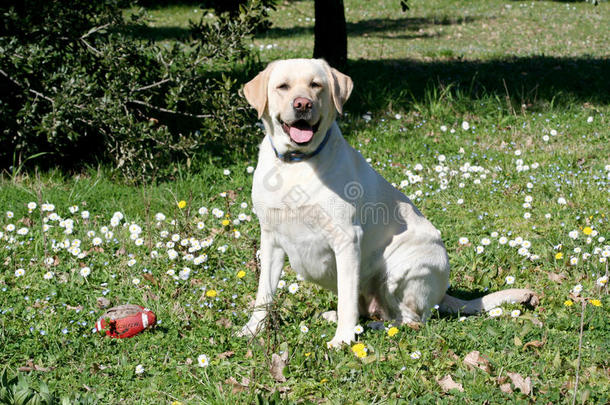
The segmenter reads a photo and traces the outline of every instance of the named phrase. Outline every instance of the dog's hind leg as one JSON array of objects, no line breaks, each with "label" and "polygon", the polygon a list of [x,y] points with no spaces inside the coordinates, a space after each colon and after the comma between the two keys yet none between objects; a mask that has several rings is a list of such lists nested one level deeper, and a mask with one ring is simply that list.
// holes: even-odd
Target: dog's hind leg
[{"label": "dog's hind leg", "polygon": [[410,269],[403,279],[399,282],[397,287],[391,297],[394,301],[393,309],[395,320],[400,324],[418,324],[425,323],[435,305],[439,304],[445,294],[448,271],[434,267],[425,265],[415,269]]}]

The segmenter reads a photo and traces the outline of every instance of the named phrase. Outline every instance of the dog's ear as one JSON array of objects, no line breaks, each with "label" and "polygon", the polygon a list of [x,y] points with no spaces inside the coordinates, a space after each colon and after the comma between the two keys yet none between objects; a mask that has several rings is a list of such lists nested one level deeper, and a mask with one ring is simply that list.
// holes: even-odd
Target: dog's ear
[{"label": "dog's ear", "polygon": [[243,89],[243,93],[246,99],[251,106],[257,110],[259,120],[262,116],[267,106],[267,90],[269,78],[272,66],[272,64],[270,64],[254,78],[245,84]]},{"label": "dog's ear", "polygon": [[332,98],[337,111],[341,115],[343,111],[343,106],[349,97],[352,91],[353,87],[353,83],[352,79],[348,76],[340,72],[334,68],[330,68],[330,85]]}]

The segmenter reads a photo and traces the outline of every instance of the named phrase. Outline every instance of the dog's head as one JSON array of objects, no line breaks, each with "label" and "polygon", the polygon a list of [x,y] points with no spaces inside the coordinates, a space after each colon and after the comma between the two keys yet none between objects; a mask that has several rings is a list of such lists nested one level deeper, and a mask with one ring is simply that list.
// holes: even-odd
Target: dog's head
[{"label": "dog's head", "polygon": [[253,79],[244,86],[244,94],[250,105],[256,109],[259,117],[263,120],[267,131],[273,138],[274,144],[284,150],[299,150],[305,152],[315,149],[323,139],[327,131],[335,119],[337,113],[342,113],[343,105],[350,95],[353,85],[351,78],[331,67],[322,59],[291,59],[272,62]]}]

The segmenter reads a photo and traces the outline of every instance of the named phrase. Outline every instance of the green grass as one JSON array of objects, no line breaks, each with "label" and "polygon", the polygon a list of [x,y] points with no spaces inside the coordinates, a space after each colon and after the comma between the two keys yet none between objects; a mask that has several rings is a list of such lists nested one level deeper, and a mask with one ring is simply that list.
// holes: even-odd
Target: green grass
[{"label": "green grass", "polygon": [[[338,351],[325,349],[335,329],[317,315],[336,306],[335,296],[297,278],[287,265],[284,281],[300,285],[297,294],[279,291],[273,326],[252,343],[232,335],[246,321],[257,286],[255,259],[259,233],[250,200],[251,177],[246,168],[255,165],[256,156],[247,156],[226,167],[203,166],[196,173],[177,167],[175,181],[135,187],[115,182],[105,168],[70,176],[57,171],[2,176],[0,182],[0,361],[13,376],[30,361],[46,370],[29,372],[32,382],[45,381],[57,395],[86,394],[104,403],[252,403],[279,402],[384,403],[410,402],[505,403],[571,403],[578,372],[577,403],[608,403],[609,291],[596,282],[609,271],[602,258],[609,239],[608,76],[608,3],[521,2],[411,1],[408,14],[399,13],[398,1],[390,0],[371,6],[371,2],[346,1],[350,50],[349,72],[357,87],[340,124],[347,139],[390,181],[399,186],[410,171],[423,179],[402,189],[442,232],[452,263],[451,292],[464,298],[506,288],[506,276],[515,277],[514,287],[528,287],[541,294],[541,304],[535,311],[508,304],[499,318],[485,314],[466,318],[435,316],[419,331],[402,326],[394,337],[365,327],[358,339],[369,349],[366,358],[358,359],[348,347]],[[275,29],[253,40],[256,45],[278,44],[260,52],[263,60],[312,54],[313,3],[307,0],[281,3],[272,17]],[[102,312],[95,300],[104,295],[114,304],[137,303],[152,308],[161,322],[156,328],[131,339],[113,340],[91,331]],[[214,242],[193,255],[208,254],[203,264],[168,259],[166,244],[173,234]],[[195,7],[178,6],[151,10],[156,27],[184,29]],[[74,232],[67,236],[57,220],[43,233],[44,202],[53,203],[59,217],[74,219]],[[508,372],[531,378],[532,393],[503,393],[499,387],[510,382]],[[271,355],[288,351],[285,382],[277,382],[270,373]],[[475,349],[488,358],[491,371],[471,370],[463,359]],[[529,240],[534,260],[520,256],[517,247],[499,243],[501,237]],[[465,390],[444,392],[436,381],[449,374]],[[82,258],[54,245],[65,240],[79,240]],[[134,223],[142,227],[142,245],[136,245],[123,225]],[[187,265],[192,271],[187,280],[175,279],[167,270],[177,273]],[[448,168],[446,189],[435,169],[440,163]],[[117,210],[125,215],[120,227],[112,228],[109,222]],[[466,178],[460,168],[467,164],[483,168]],[[224,226],[222,219],[235,220],[241,212],[252,219]],[[208,355],[209,367],[198,367],[197,356]],[[104,225],[114,232],[109,240],[100,233]],[[91,230],[104,241],[94,248]],[[229,217],[215,218],[213,208],[221,209]],[[92,268],[89,277],[79,275],[83,265]],[[582,343],[579,356],[579,334],[584,309]],[[577,284],[583,285],[578,297],[570,294]],[[152,40],[173,40],[150,32]],[[509,315],[514,308],[523,311],[516,319]],[[532,196],[531,208],[523,207],[527,195]],[[38,208],[28,213],[27,203],[36,202]],[[205,295],[211,288],[218,293],[214,299]],[[136,365],[144,366],[144,374],[135,374]],[[517,170],[519,158],[529,170]],[[154,219],[157,212],[165,213],[164,221]],[[17,235],[19,228],[28,228],[28,235]],[[85,209],[91,213],[87,221],[80,216]],[[201,206],[208,207],[209,214],[198,214]],[[17,269],[25,269],[25,276],[15,277]],[[174,250],[187,253],[177,242]],[[50,281],[42,275],[53,271]],[[540,347],[525,344],[538,341]]]}]

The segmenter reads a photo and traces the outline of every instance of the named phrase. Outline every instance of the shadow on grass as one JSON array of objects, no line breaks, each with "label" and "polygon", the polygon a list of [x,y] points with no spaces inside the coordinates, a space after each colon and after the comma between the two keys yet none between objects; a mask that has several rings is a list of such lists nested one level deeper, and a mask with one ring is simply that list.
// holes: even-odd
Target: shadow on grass
[{"label": "shadow on grass", "polygon": [[[353,22],[346,22],[346,28],[348,37],[367,36],[374,36],[386,38],[405,39],[420,37],[423,35],[397,34],[391,34],[392,32],[408,30],[416,32],[423,28],[435,25],[453,25],[470,23],[478,19],[471,17],[411,18],[405,17],[396,19],[377,18]],[[260,37],[269,39],[296,36],[314,35],[314,30],[313,26],[299,26],[286,28],[272,27]]]},{"label": "shadow on grass", "polygon": [[409,103],[430,101],[426,98],[431,87],[441,88],[450,86],[453,91],[460,91],[462,95],[473,100],[490,96],[505,99],[508,94],[516,109],[526,103],[530,108],[556,106],[565,106],[572,103],[583,103],[610,104],[610,58],[530,56],[532,57],[512,57],[483,61],[465,61],[458,59],[424,61],[407,59],[391,60],[358,60],[349,62],[347,73],[353,78],[355,85],[352,98],[346,107],[350,110],[358,112],[369,111],[373,112],[386,110],[391,102],[394,107],[408,108]]}]

